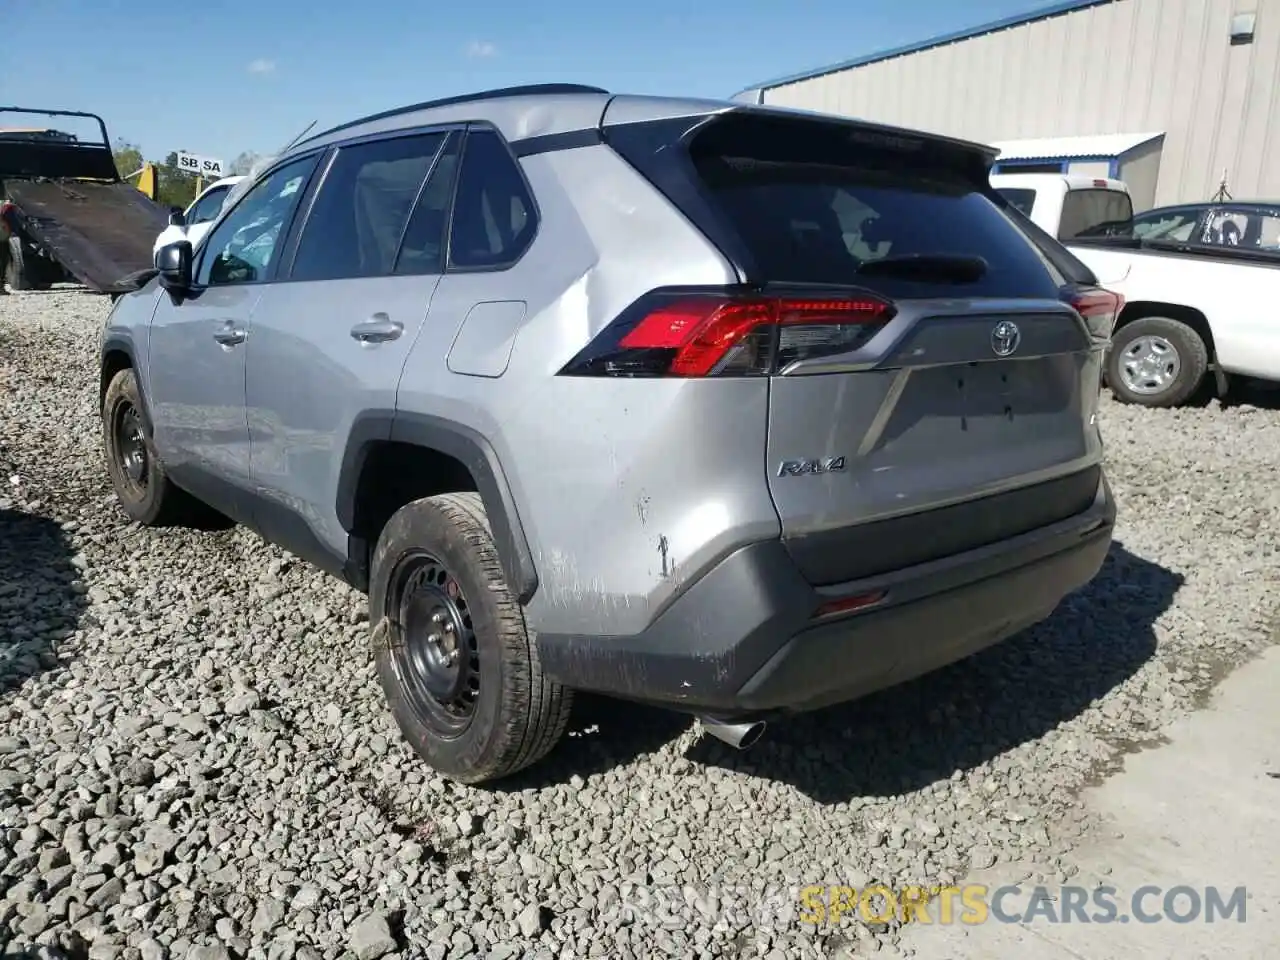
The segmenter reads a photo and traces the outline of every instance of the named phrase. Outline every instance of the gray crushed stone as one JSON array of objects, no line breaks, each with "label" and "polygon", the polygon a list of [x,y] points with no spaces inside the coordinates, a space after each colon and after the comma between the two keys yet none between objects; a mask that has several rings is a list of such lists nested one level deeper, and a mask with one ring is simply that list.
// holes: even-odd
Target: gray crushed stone
[{"label": "gray crushed stone", "polygon": [[757,747],[740,755],[699,735],[679,716],[585,698],[564,745],[536,771],[492,790],[448,785],[415,759],[391,725],[369,664],[362,598],[245,531],[141,530],[127,525],[114,503],[99,451],[96,351],[106,300],[73,290],[0,297],[0,956],[311,960],[429,957],[804,957],[901,954],[895,926],[806,927],[797,893],[803,885],[946,884],[1007,859],[1032,863],[1041,879],[1062,881],[1060,859],[1092,827],[1077,798],[1080,786],[1112,770],[1127,751],[1151,744],[1221,676],[1272,640],[1280,556],[1280,414],[1275,403],[1154,412],[1102,402],[1110,475],[1121,509],[1116,547],[1095,583],[1065,601],[1052,619],[991,651],[902,688],[773,728]]}]

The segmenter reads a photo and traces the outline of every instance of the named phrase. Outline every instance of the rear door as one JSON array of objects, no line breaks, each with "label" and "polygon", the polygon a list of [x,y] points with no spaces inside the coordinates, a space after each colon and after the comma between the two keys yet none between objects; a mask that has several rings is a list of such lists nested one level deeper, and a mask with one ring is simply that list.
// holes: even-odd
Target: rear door
[{"label": "rear door", "polygon": [[839,582],[892,570],[1012,536],[1078,513],[1094,502],[1099,480],[1100,439],[1092,417],[1099,390],[1101,341],[1064,298],[1067,280],[993,200],[980,157],[953,144],[902,136],[859,135],[851,126],[744,116],[714,121],[692,140],[690,154],[704,193],[748,249],[754,274],[785,298],[862,303],[862,314],[846,324],[782,326],[771,385],[766,470],[785,535],[800,566],[815,583]]},{"label": "rear door", "polygon": [[440,277],[444,230],[460,134],[446,129],[395,135],[341,146],[325,171],[293,251],[286,251],[288,280],[267,290],[254,310],[245,381],[252,479],[261,497],[260,522],[266,536],[309,556],[318,543],[331,555],[345,557],[347,536],[338,519],[335,495],[343,456],[356,418],[365,411],[394,411],[397,385],[409,350],[425,318]]}]

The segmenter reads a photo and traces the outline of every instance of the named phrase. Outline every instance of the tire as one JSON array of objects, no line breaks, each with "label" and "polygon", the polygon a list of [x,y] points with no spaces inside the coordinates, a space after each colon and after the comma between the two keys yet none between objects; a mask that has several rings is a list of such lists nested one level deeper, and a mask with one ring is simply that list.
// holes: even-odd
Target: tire
[{"label": "tire", "polygon": [[[424,498],[405,505],[391,517],[379,538],[372,558],[369,597],[374,659],[379,680],[396,723],[409,744],[426,763],[447,778],[468,785],[504,778],[536,763],[550,752],[564,734],[572,703],[572,692],[544,676],[521,609],[506,582],[481,501],[476,493],[456,493]],[[453,667],[440,667],[452,647]],[[422,666],[432,659],[438,665],[434,673]],[[427,638],[434,632],[441,642],[433,644]]]},{"label": "tire", "polygon": [[1151,316],[1138,318],[1116,331],[1106,361],[1106,382],[1113,395],[1122,402],[1156,408],[1170,408],[1184,405],[1200,388],[1208,369],[1208,349],[1202,337],[1190,326],[1180,321],[1164,317]]},{"label": "tire", "polygon": [[51,285],[39,275],[39,257],[28,256],[29,250],[19,235],[12,235],[8,238],[9,248],[9,261],[7,266],[5,279],[10,289],[20,291],[49,289]]},{"label": "tire", "polygon": [[193,520],[206,512],[202,505],[170,481],[154,449],[134,371],[125,368],[114,376],[105,395],[102,414],[103,442],[108,471],[119,503],[130,519],[145,526],[166,526]]}]

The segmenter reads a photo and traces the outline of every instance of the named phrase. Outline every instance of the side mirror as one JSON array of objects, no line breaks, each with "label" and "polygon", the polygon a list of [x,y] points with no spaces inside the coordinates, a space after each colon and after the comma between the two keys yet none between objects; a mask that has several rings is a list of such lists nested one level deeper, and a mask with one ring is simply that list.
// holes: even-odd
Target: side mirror
[{"label": "side mirror", "polygon": [[172,206],[169,213],[168,222],[170,226],[185,227],[187,223],[184,211],[180,207]]},{"label": "side mirror", "polygon": [[159,273],[160,284],[165,288],[175,293],[184,294],[191,290],[192,282],[192,265],[193,249],[190,241],[180,240],[166,245],[159,250],[156,257],[156,263]]}]

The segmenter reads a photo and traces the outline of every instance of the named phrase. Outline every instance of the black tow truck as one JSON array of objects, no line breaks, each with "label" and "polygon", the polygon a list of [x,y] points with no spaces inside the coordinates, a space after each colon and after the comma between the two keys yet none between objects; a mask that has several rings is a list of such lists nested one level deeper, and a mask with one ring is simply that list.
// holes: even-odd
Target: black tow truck
[{"label": "black tow truck", "polygon": [[[114,296],[135,288],[138,279],[152,269],[155,237],[167,226],[170,212],[123,179],[117,169],[104,121],[93,113],[0,106],[0,241],[8,245],[4,279],[11,290],[41,290],[61,282],[78,282],[93,291]],[[95,122],[101,137],[83,140],[76,135],[48,127],[8,126],[8,115],[18,113],[50,118],[74,118]]]}]

